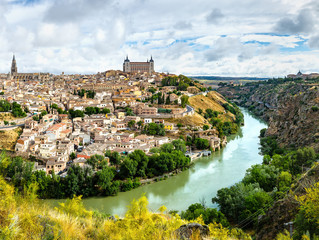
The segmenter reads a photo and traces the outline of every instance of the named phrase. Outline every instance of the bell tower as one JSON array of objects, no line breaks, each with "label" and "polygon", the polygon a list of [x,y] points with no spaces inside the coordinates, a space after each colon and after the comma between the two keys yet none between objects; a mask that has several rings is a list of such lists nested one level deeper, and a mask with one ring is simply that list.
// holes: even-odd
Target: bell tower
[{"label": "bell tower", "polygon": [[11,75],[15,75],[17,72],[17,66],[15,58],[15,55],[13,55],[12,63],[11,68]]}]

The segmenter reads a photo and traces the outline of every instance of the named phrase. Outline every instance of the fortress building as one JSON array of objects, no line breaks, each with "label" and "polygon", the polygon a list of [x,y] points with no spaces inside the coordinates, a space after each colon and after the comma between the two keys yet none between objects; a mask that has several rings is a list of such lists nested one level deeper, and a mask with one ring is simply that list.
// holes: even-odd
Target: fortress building
[{"label": "fortress building", "polygon": [[152,74],[154,71],[154,61],[151,55],[151,58],[148,62],[148,60],[145,62],[130,62],[130,61],[127,56],[123,64],[123,72],[132,73],[142,73],[146,72],[150,74]]}]

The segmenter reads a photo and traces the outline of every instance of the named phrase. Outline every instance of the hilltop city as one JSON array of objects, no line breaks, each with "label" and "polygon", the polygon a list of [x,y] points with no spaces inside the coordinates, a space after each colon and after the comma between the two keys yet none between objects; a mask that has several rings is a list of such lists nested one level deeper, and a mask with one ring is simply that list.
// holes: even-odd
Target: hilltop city
[{"label": "hilltop city", "polygon": [[[155,72],[153,56],[145,62],[131,62],[127,55],[124,60],[123,71],[111,70],[90,75],[73,74],[69,75],[64,74],[56,75],[48,73],[19,73],[16,57],[13,56],[10,74],[1,74],[1,124],[2,130],[18,132],[16,139],[11,140],[11,146],[5,142],[9,139],[1,140],[2,148],[13,151],[18,155],[27,158],[36,159],[35,170],[43,170],[48,174],[67,174],[68,164],[72,163],[87,167],[87,159],[97,154],[104,156],[106,151],[117,152],[121,154],[128,154],[138,149],[148,154],[152,148],[157,147],[177,139],[181,132],[185,135],[193,136],[194,130],[210,133],[199,135],[208,141],[211,150],[219,149],[221,145],[226,145],[226,137],[218,136],[218,132],[211,127],[207,120],[201,117],[202,124],[195,122],[190,123],[182,121],[191,119],[197,114],[194,108],[188,104],[188,98],[200,95],[204,98],[207,94],[207,89],[197,81],[193,81],[182,75],[167,74]],[[190,148],[185,155],[191,158],[195,157]]]}]

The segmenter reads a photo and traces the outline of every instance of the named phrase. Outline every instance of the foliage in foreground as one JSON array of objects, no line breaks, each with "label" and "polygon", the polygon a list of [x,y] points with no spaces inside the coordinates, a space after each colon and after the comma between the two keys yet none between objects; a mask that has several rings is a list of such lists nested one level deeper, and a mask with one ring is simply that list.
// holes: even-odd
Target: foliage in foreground
[{"label": "foliage in foreground", "polygon": [[[0,239],[149,239],[179,239],[175,232],[181,225],[189,223],[188,221],[181,219],[179,215],[170,215],[165,213],[166,209],[164,206],[159,209],[159,213],[153,213],[149,211],[147,207],[148,203],[147,199],[144,195],[138,200],[133,200],[126,213],[124,218],[115,217],[109,218],[104,214],[86,210],[81,201],[81,197],[75,197],[66,201],[65,203],[61,203],[59,207],[53,209],[38,201],[35,194],[38,185],[34,184],[29,188],[25,190],[24,196],[15,196],[13,187],[0,178]],[[208,225],[211,239],[251,239],[250,236],[237,229],[230,230],[223,227],[219,224],[213,223]],[[195,222],[205,224],[200,216]],[[198,239],[198,235],[195,234],[192,239]]]}]

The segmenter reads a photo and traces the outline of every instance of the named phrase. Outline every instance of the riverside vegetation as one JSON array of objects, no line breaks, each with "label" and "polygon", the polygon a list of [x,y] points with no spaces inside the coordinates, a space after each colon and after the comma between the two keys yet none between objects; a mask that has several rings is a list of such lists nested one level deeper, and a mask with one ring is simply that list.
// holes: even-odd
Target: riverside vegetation
[{"label": "riverside vegetation", "polygon": [[[319,179],[318,168],[318,151],[319,147],[317,138],[318,114],[317,107],[318,103],[318,87],[319,79],[286,79],[272,79],[248,84],[241,86],[223,85],[218,91],[222,93],[240,105],[246,107],[256,115],[266,120],[269,125],[268,129],[262,130],[260,134],[261,152],[264,156],[263,164],[253,166],[248,170],[242,182],[231,187],[219,190],[217,196],[212,200],[219,204],[221,210],[230,221],[240,227],[255,230],[256,239],[275,239],[279,232],[283,232],[277,238],[283,239],[318,239],[319,231],[319,217],[317,209],[318,201],[318,183]],[[289,222],[293,222],[293,236],[290,238],[286,231]]]}]

